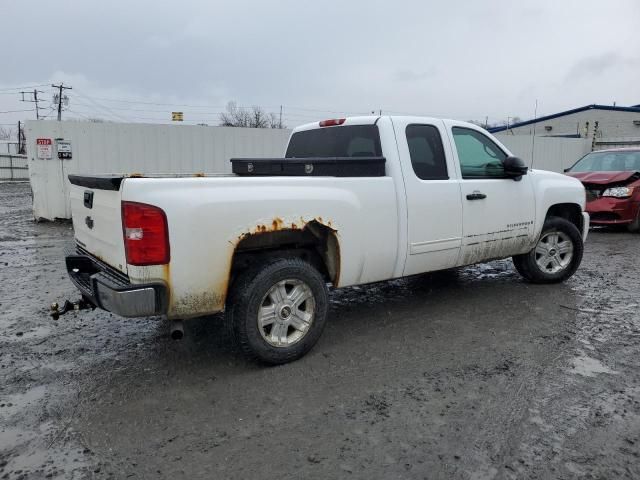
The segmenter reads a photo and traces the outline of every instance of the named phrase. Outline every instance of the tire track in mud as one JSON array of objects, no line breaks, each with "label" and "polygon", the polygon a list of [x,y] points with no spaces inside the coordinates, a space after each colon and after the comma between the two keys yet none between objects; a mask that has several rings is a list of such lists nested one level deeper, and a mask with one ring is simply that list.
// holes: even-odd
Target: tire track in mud
[{"label": "tire track in mud", "polygon": [[[597,269],[589,265],[578,275],[575,290],[581,299],[576,308],[572,308],[574,317],[567,331],[570,339],[560,355],[550,363],[529,403],[528,411],[523,411],[521,437],[514,439],[511,466],[505,474],[507,478],[535,477],[550,478],[572,478],[576,476],[588,476],[608,478],[636,477],[640,475],[638,441],[640,434],[640,404],[638,400],[638,361],[625,362],[624,368],[619,368],[620,347],[632,350],[623,357],[638,359],[640,341],[635,337],[640,331],[640,317],[633,303],[637,294],[632,275],[625,279],[625,268],[616,269],[608,255],[594,257]],[[630,261],[640,267],[636,257]],[[626,268],[630,259],[624,258]]]}]

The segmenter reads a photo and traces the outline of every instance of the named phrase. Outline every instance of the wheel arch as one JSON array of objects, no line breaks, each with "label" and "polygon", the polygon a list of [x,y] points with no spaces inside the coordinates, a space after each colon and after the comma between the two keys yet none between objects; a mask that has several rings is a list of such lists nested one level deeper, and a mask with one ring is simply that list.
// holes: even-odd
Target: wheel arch
[{"label": "wheel arch", "polygon": [[576,226],[579,232],[583,232],[584,223],[584,219],[581,206],[575,203],[558,203],[550,206],[547,210],[544,220],[546,220],[551,217],[558,217],[566,219]]},{"label": "wheel arch", "polygon": [[341,265],[340,254],[340,245],[337,230],[316,219],[306,223],[301,227],[295,224],[285,226],[282,222],[275,221],[270,226],[260,225],[250,233],[243,234],[233,251],[228,285],[232,285],[234,280],[239,274],[257,261],[263,261],[274,258],[287,258],[297,257],[309,262],[316,267],[326,280],[335,286],[339,286]]}]

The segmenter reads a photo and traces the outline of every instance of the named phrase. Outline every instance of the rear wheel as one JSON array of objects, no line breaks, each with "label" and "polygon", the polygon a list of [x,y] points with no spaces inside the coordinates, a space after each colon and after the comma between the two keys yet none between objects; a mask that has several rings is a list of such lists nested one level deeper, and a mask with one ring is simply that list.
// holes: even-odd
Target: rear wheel
[{"label": "rear wheel", "polygon": [[236,340],[243,353],[249,358],[271,364],[280,364],[292,361],[303,356],[315,345],[323,330],[326,319],[328,306],[328,294],[325,282],[321,274],[309,263],[297,258],[273,259],[272,260],[242,273],[234,283],[230,297],[227,311],[228,319]]},{"label": "rear wheel", "polygon": [[583,241],[580,233],[576,226],[564,218],[556,217],[549,217],[545,222],[539,239],[534,249],[525,254],[514,256],[513,260],[516,270],[527,280],[533,283],[552,283],[564,281],[574,274],[581,262],[583,254]]}]

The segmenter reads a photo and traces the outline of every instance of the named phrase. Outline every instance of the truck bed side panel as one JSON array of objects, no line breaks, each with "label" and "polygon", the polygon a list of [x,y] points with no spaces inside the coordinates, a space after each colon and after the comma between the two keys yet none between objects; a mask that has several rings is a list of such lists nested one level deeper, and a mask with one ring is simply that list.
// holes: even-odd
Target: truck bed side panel
[{"label": "truck bed side panel", "polygon": [[161,269],[129,269],[129,276],[134,283],[153,280],[150,276],[155,275],[170,286],[169,318],[184,318],[218,311],[223,308],[227,293],[230,268],[236,244],[248,234],[276,229],[299,229],[314,220],[336,231],[340,250],[340,268],[339,287],[382,280],[392,277],[396,265],[398,221],[394,183],[391,177],[364,178],[290,177],[228,178],[135,178],[126,180],[123,187],[123,200],[144,202],[161,207],[167,214],[172,256],[170,265]]}]

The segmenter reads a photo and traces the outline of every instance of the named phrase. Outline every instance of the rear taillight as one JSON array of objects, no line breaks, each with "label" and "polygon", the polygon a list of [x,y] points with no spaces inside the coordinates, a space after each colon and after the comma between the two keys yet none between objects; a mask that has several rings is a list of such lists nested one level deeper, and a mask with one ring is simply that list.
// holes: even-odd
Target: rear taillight
[{"label": "rear taillight", "polygon": [[320,127],[337,126],[344,124],[346,120],[346,118],[341,118],[339,119],[331,119],[320,121],[319,124]]},{"label": "rear taillight", "polygon": [[128,264],[139,266],[166,264],[170,262],[170,255],[167,220],[164,211],[158,207],[142,203],[122,201],[122,220],[126,257]]}]

